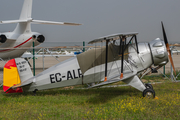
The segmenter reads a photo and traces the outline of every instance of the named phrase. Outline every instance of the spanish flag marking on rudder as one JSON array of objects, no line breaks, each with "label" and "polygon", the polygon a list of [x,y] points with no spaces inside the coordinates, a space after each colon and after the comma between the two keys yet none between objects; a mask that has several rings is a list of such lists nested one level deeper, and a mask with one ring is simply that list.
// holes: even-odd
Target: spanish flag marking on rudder
[{"label": "spanish flag marking on rudder", "polygon": [[16,64],[15,59],[12,59],[10,60],[5,64],[3,72],[4,72],[3,81],[3,88],[4,92],[9,93],[14,93],[23,92],[22,89],[23,88],[18,88],[14,90],[12,89],[8,90],[9,88],[17,84],[20,84],[21,82],[18,71]]}]

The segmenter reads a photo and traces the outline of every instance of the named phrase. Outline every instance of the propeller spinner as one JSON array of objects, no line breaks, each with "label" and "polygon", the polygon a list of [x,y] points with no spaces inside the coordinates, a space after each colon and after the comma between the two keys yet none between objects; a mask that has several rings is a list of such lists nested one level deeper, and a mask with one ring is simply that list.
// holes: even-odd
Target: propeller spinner
[{"label": "propeller spinner", "polygon": [[176,76],[176,73],[174,65],[172,58],[171,53],[169,46],[169,45],[166,34],[163,23],[161,20],[163,34],[164,41],[166,45],[167,53],[168,51],[168,56],[174,71],[174,72]]}]

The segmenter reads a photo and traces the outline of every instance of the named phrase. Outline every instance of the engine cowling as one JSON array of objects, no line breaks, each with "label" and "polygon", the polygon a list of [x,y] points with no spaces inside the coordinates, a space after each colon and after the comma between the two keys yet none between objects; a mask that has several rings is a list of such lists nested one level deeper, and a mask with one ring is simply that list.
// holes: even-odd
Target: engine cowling
[{"label": "engine cowling", "polygon": [[43,35],[39,35],[37,38],[37,40],[39,43],[43,43],[45,41],[45,37]]},{"label": "engine cowling", "polygon": [[0,43],[5,43],[7,39],[7,37],[6,36],[2,34],[1,36],[0,34]]},{"label": "engine cowling", "polygon": [[165,44],[164,43],[160,38],[156,38],[156,39],[150,42],[149,43],[149,44],[151,51],[152,56],[154,65],[156,66],[157,65],[161,65],[161,66],[165,65],[168,61],[168,55]]},{"label": "engine cowling", "polygon": [[45,41],[45,37],[44,36],[39,34],[36,34],[31,37],[35,40],[35,46],[36,46],[44,42]]}]

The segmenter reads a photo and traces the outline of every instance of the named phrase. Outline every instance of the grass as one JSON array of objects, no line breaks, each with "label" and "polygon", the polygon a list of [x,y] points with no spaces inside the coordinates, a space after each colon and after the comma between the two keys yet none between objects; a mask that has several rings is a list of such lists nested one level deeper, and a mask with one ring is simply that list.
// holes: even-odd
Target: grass
[{"label": "grass", "polygon": [[0,92],[0,119],[10,120],[11,119],[38,119],[36,120],[45,119],[60,119],[64,120],[75,119],[123,119],[121,120],[130,119],[176,119],[180,119],[180,83],[165,82],[165,83],[153,85],[156,95],[160,99],[150,99],[142,98],[142,93],[135,89],[129,86],[127,87],[105,88],[95,89],[62,89],[64,88],[42,91],[38,91],[36,96],[33,96],[32,93],[14,94],[4,94],[1,87]]}]

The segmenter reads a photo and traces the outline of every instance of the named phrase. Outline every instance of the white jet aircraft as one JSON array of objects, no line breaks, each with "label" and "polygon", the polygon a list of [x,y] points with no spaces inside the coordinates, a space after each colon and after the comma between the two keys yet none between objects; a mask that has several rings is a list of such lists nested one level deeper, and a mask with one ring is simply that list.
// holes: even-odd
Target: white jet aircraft
[{"label": "white jet aircraft", "polygon": [[[45,37],[41,34],[37,32],[32,32],[31,29],[31,23],[37,24],[41,24],[60,25],[79,25],[81,24],[71,23],[59,22],[49,21],[35,20],[31,18],[32,6],[32,1],[34,0],[24,0],[24,2],[19,20],[1,21],[0,20],[0,24],[17,23],[18,23],[14,31],[12,32],[10,32],[0,33],[0,58],[5,59],[10,59],[22,56],[23,53],[32,46],[32,42],[34,39],[35,43],[35,47],[36,46],[45,41]],[[24,49],[19,49],[22,48]]]}]

